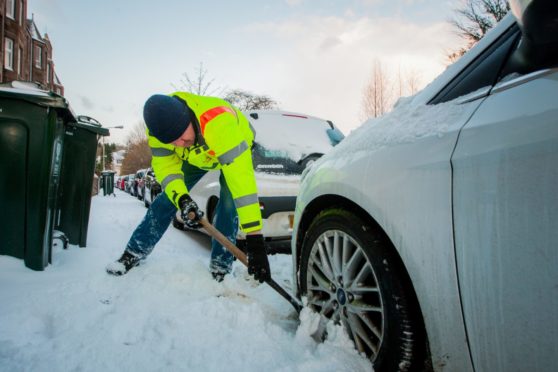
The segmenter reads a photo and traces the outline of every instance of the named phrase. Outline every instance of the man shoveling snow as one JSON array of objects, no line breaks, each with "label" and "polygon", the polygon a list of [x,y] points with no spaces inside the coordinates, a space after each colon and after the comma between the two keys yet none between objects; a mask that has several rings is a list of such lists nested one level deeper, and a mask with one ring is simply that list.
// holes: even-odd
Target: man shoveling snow
[{"label": "man shoveling snow", "polygon": [[[248,272],[261,282],[270,280],[270,271],[262,234],[262,221],[257,192],[257,187],[252,162],[251,149],[255,134],[249,122],[241,112],[220,98],[200,96],[184,92],[176,92],[169,95],[156,94],[150,97],[144,105],[144,119],[147,126],[148,142],[152,152],[152,167],[164,191],[154,200],[140,224],[135,229],[121,257],[115,262],[108,265],[106,269],[109,274],[123,275],[136,266],[150,254],[170,224],[178,208],[185,224],[191,228],[201,228],[200,221],[203,215],[194,200],[187,193],[209,170],[220,170],[220,196],[215,215],[215,227],[235,244],[238,226],[247,234],[246,245],[248,264]],[[217,241],[212,239],[211,261],[209,267],[211,273],[218,282],[231,271],[233,255]]]}]

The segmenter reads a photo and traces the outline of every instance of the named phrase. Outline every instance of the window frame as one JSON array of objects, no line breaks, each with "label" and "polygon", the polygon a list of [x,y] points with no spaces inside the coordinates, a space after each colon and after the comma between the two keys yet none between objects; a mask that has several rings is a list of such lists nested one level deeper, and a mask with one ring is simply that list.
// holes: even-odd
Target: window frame
[{"label": "window frame", "polygon": [[34,48],[35,53],[34,58],[34,64],[35,68],[42,69],[42,47],[39,45],[35,45]]},{"label": "window frame", "polygon": [[15,1],[17,0],[6,0],[6,17],[11,19],[14,20],[15,20]]},{"label": "window frame", "polygon": [[4,43],[5,47],[4,62],[4,68],[8,70],[13,71],[14,48],[14,40],[8,37],[5,37]]},{"label": "window frame", "polygon": [[[20,25],[23,26],[24,21],[23,12],[23,0],[20,0],[19,3],[19,10],[18,12],[19,18],[18,20]],[[14,1],[15,3],[15,0]]]},{"label": "window frame", "polygon": [[17,66],[17,70],[18,78],[21,74],[23,65],[22,64],[22,54],[23,56],[22,48],[20,47],[17,48],[18,53],[17,57],[18,57]]}]

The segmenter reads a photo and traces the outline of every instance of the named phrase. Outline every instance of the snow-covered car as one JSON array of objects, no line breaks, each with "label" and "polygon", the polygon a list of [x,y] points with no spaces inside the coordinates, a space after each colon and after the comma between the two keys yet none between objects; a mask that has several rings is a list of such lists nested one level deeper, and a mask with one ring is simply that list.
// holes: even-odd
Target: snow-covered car
[{"label": "snow-covered car", "polygon": [[292,243],[293,273],[298,297],[306,297],[310,308],[342,324],[358,350],[369,356],[376,370],[493,371],[554,371],[558,336],[558,145],[558,39],[556,3],[543,10],[532,3],[519,24],[510,13],[466,54],[417,95],[401,101],[388,116],[366,122],[304,173],[297,202]]},{"label": "snow-covered car", "polygon": [[[255,110],[244,112],[255,130],[256,136],[252,151],[260,204],[263,221],[262,233],[266,239],[269,251],[277,251],[289,253],[294,211],[299,187],[300,177],[304,169],[317,159],[329,151],[345,137],[332,122],[308,115],[276,110]],[[208,172],[189,193],[209,218],[212,222],[219,197],[219,172]],[[172,224],[179,229],[185,228],[178,214]],[[239,245],[244,237],[240,232]]]},{"label": "snow-covered car", "polygon": [[125,191],[131,195],[134,196],[136,196],[134,192],[134,184],[135,174],[129,174],[127,179],[125,187],[126,187]]},{"label": "snow-covered car", "polygon": [[145,176],[143,182],[143,190],[142,188],[143,195],[143,199],[145,207],[149,207],[154,200],[161,191],[161,186],[157,180],[153,171],[152,168],[147,168]]},{"label": "snow-covered car", "polygon": [[118,188],[123,191],[126,191],[126,185],[128,178],[128,176],[126,175],[121,177],[118,186]]},{"label": "snow-covered car", "polygon": [[140,200],[144,200],[144,179],[148,170],[147,168],[145,169],[141,169],[136,172],[134,182],[134,193],[136,197]]}]

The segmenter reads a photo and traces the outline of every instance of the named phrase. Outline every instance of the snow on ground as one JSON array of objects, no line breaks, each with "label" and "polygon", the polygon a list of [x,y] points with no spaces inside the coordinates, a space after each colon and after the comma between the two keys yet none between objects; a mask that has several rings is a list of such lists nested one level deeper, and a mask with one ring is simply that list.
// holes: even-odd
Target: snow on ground
[{"label": "snow on ground", "polygon": [[[370,371],[372,365],[356,351],[340,328],[330,329],[331,335],[325,343],[317,344],[309,336],[315,319],[304,310],[302,325],[290,304],[268,287],[248,279],[244,267],[235,262],[234,274],[221,283],[214,282],[207,270],[209,255],[209,239],[201,234],[178,231],[171,226],[153,253],[144,264],[122,277],[108,276],[104,269],[107,264],[119,257],[134,227],[139,223],[145,211],[142,203],[117,189],[115,197],[93,197],[87,248],[70,247],[67,251],[55,247],[53,262],[44,272],[35,272],[24,267],[22,260],[0,255],[0,371],[155,371]],[[289,256],[270,256],[273,278],[285,287],[291,287],[291,261]]]}]

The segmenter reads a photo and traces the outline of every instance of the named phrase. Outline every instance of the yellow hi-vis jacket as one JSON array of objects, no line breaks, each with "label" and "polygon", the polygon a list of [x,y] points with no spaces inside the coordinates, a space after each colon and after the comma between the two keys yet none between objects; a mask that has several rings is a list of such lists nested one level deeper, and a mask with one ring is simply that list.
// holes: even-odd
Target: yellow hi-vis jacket
[{"label": "yellow hi-vis jacket", "polygon": [[181,196],[188,193],[182,170],[183,160],[204,170],[221,170],[232,195],[239,218],[240,228],[246,233],[257,230],[262,229],[262,219],[257,192],[257,188],[250,150],[254,139],[254,133],[250,124],[245,116],[238,110],[220,98],[200,96],[184,92],[177,92],[170,94],[184,100],[196,116],[192,123],[196,132],[196,144],[187,148],[162,143],[148,133],[148,143],[152,152],[152,168],[164,191],[173,204],[179,209],[178,202]]}]

